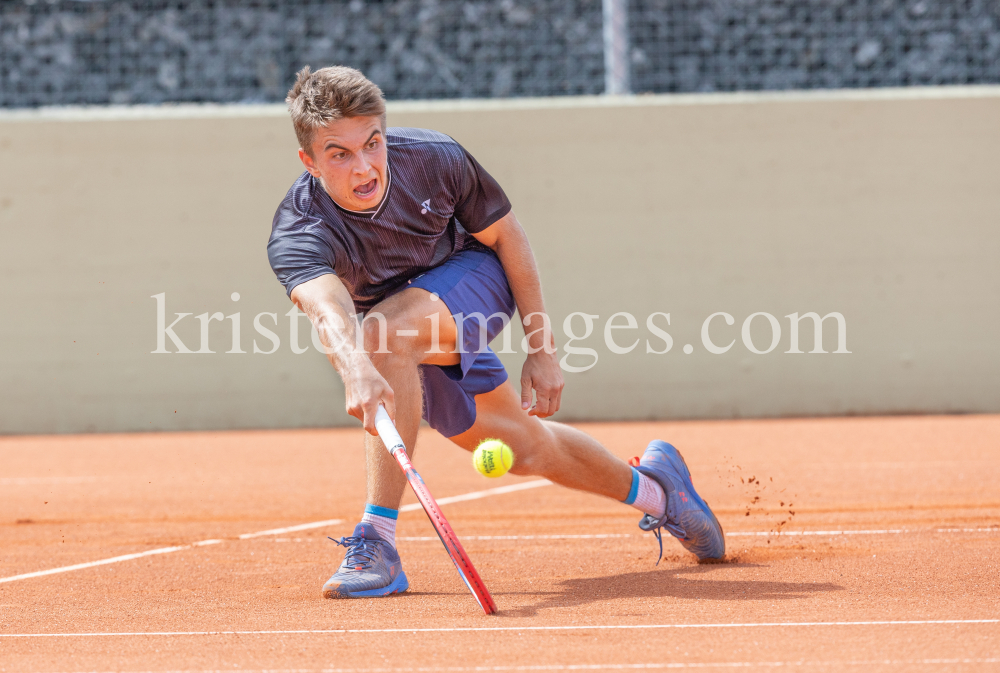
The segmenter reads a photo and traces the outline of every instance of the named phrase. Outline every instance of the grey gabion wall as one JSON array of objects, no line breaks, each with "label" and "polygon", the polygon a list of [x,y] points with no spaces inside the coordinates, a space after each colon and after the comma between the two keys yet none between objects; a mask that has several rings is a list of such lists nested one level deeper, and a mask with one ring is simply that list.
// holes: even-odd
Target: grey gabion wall
[{"label": "grey gabion wall", "polygon": [[970,0],[953,2],[877,0],[750,1],[632,0],[630,6],[632,85],[636,91],[674,92],[838,88],[993,83],[1000,82],[1000,0]]},{"label": "grey gabion wall", "polygon": [[511,0],[468,2],[457,0],[380,2],[295,0],[283,2],[142,1],[34,2],[0,0],[0,106],[33,106],[57,104],[156,103],[171,101],[261,102],[282,100],[299,67],[347,64],[362,69],[392,98],[438,98],[599,93],[604,85],[600,3],[555,0],[518,4]]},{"label": "grey gabion wall", "polygon": [[[282,100],[296,70],[305,65],[349,64],[364,70],[392,99],[531,96],[602,93],[604,86],[601,1],[597,0],[434,0],[236,2],[232,1],[0,0],[0,107],[82,104],[188,102],[268,102]],[[632,91],[663,92],[893,86],[1000,82],[1000,0],[950,2],[875,0],[720,1],[694,0],[630,0],[629,31]]]}]

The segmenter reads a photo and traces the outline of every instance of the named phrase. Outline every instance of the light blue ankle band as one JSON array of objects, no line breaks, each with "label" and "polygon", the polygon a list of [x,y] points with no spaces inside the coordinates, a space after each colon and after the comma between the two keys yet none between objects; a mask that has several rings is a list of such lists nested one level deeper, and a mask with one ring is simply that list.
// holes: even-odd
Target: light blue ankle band
[{"label": "light blue ankle band", "polygon": [[632,473],[632,481],[630,491],[626,499],[622,501],[625,504],[632,505],[635,501],[638,494],[640,478],[640,474],[635,467],[631,467]]},{"label": "light blue ankle band", "polygon": [[[370,504],[366,504],[365,509],[365,514],[371,514],[395,520],[398,518],[398,510],[386,508]],[[633,485],[633,490],[636,490],[637,486]],[[634,494],[633,496],[632,495],[634,501]]]}]

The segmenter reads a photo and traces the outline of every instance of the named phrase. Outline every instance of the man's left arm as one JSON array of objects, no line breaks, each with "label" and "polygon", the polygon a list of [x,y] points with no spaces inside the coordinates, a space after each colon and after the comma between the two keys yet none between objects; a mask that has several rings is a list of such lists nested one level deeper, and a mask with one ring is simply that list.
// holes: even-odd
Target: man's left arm
[{"label": "man's left arm", "polygon": [[[532,415],[544,418],[553,415],[559,409],[564,382],[556,354],[554,339],[545,310],[536,263],[526,235],[512,211],[506,216],[473,236],[496,253],[504,269],[528,337],[529,352],[523,367],[520,383],[522,408]],[[531,406],[532,390],[535,390],[535,406]]]}]

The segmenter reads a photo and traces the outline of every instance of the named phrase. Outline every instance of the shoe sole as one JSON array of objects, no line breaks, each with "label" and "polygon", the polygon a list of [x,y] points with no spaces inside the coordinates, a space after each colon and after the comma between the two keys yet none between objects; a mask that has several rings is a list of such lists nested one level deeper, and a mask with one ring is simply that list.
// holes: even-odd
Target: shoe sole
[{"label": "shoe sole", "polygon": [[395,580],[385,587],[374,589],[350,592],[348,593],[330,589],[323,592],[323,597],[331,599],[345,599],[388,596],[392,594],[405,592],[408,588],[408,581],[404,573],[401,573]]},{"label": "shoe sole", "polygon": [[[680,461],[680,465],[683,469],[678,471],[686,483],[689,492],[698,507],[699,512],[687,511],[681,514],[680,523],[688,535],[696,539],[703,533],[707,538],[714,533],[712,523],[721,538],[723,548],[721,556],[702,556],[693,550],[682,544],[687,549],[699,557],[699,562],[710,563],[721,561],[725,555],[725,536],[724,531],[709,505],[701,497],[693,485],[689,469],[683,456],[680,451],[671,445],[664,442],[665,446],[660,448],[664,455],[669,457],[672,451]],[[705,515],[712,521],[707,521]]]}]

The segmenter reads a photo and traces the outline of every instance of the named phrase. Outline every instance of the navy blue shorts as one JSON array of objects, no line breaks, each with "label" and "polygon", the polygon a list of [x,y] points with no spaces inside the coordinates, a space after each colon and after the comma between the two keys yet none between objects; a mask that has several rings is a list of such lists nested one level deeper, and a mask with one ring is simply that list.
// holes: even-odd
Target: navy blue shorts
[{"label": "navy blue shorts", "polygon": [[[461,318],[459,334],[462,348],[460,364],[450,366],[420,365],[424,394],[423,418],[446,437],[453,437],[470,429],[476,420],[475,396],[492,391],[507,380],[508,375],[498,357],[487,345],[500,333],[515,311],[515,303],[506,276],[498,258],[493,252],[469,250],[455,254],[439,266],[411,280],[405,287],[418,287],[437,294],[457,321]],[[481,326],[484,321],[486,325],[485,341],[481,336]]]}]

